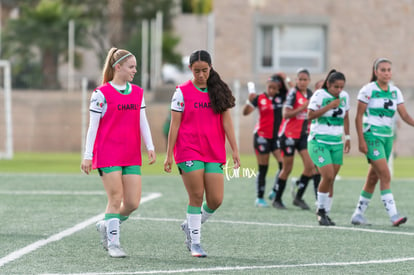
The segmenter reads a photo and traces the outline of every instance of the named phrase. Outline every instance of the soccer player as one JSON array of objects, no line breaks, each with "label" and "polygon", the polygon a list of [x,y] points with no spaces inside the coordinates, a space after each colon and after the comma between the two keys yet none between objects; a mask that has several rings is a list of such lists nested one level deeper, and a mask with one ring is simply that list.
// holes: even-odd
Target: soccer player
[{"label": "soccer player", "polygon": [[391,189],[391,179],[390,172],[387,162],[391,153],[394,138],[393,121],[397,111],[403,121],[414,127],[414,121],[405,108],[403,96],[399,88],[398,88],[391,83],[392,73],[392,65],[391,61],[385,58],[378,58],[373,64],[371,82],[362,87],[358,95],[358,99],[357,112],[355,120],[359,146],[359,151],[366,155],[370,166],[367,177],[354,212],[351,219],[351,223],[355,225],[369,225],[364,215],[366,210],[373,195],[376,185],[379,179],[381,198],[393,226],[399,226],[407,221],[407,217],[401,216],[397,211],[396,204]]},{"label": "soccer player", "polygon": [[127,256],[120,245],[120,222],[125,221],[133,211],[138,208],[141,197],[141,135],[147,148],[150,165],[154,163],[156,158],[150,130],[145,111],[145,102],[143,96],[143,89],[131,83],[136,72],[136,58],[131,52],[122,49],[112,48],[108,52],[103,71],[103,78],[102,85],[96,88],[91,96],[90,109],[90,119],[85,148],[84,158],[81,164],[81,170],[88,174],[94,169],[98,169],[106,192],[108,201],[104,220],[97,223],[97,229],[100,233],[102,245],[108,252],[111,257],[120,258]]},{"label": "soccer player", "polygon": [[[263,198],[265,192],[266,178],[268,167],[270,152],[274,156],[279,164],[279,171],[281,170],[282,164],[282,159],[280,151],[280,146],[278,140],[278,134],[279,128],[282,118],[282,110],[283,104],[286,98],[287,90],[284,80],[279,74],[274,74],[267,80],[266,92],[258,95],[254,91],[249,91],[249,97],[243,110],[243,115],[247,115],[253,112],[256,107],[259,113],[259,118],[254,130],[254,147],[258,164],[258,173],[256,183],[257,197],[255,203],[256,207],[268,207],[267,203]],[[269,195],[272,200],[275,195],[275,190],[273,194]]]},{"label": "soccer player", "polygon": [[287,209],[282,201],[282,197],[286,184],[288,178],[293,168],[294,156],[295,150],[297,150],[303,162],[304,168],[302,174],[296,184],[298,189],[292,204],[306,210],[310,209],[306,202],[302,198],[308,183],[315,173],[315,168],[309,155],[307,149],[308,122],[307,117],[307,108],[312,92],[308,87],[310,80],[310,74],[308,70],[302,68],[297,71],[296,87],[290,90],[287,96],[283,109],[283,119],[280,126],[279,135],[280,145],[283,155],[283,162],[282,169],[276,181],[275,185],[276,195],[272,203],[276,209]]},{"label": "soccer player", "polygon": [[[311,122],[310,133],[308,139],[308,151],[313,162],[317,166],[322,178],[318,188],[317,198],[318,204],[316,213],[318,218],[319,224],[324,226],[335,225],[328,215],[332,205],[333,187],[336,176],[343,162],[343,152],[349,153],[350,147],[349,122],[349,96],[347,92],[343,90],[345,83],[345,77],[342,73],[335,70],[331,70],[323,84],[321,89],[317,90],[312,96],[308,108],[308,118]],[[343,143],[342,137],[345,132],[345,147]]]},{"label": "soccer player", "polygon": [[[185,234],[187,247],[194,257],[206,257],[207,255],[200,245],[201,233],[201,226],[217,209],[222,204],[224,189],[224,181],[223,166],[226,162],[225,138],[227,138],[233,152],[232,156],[235,168],[240,167],[240,161],[230,110],[235,104],[235,99],[228,85],[222,80],[217,72],[213,69],[210,54],[202,49],[191,53],[189,60],[189,67],[193,74],[193,79],[178,86],[173,96],[171,106],[171,122],[168,139],[167,154],[164,164],[164,170],[169,173],[172,167],[173,155],[182,178],[189,197],[189,202],[187,208],[186,220],[182,223],[181,227]],[[204,194],[206,199],[203,204]]]}]

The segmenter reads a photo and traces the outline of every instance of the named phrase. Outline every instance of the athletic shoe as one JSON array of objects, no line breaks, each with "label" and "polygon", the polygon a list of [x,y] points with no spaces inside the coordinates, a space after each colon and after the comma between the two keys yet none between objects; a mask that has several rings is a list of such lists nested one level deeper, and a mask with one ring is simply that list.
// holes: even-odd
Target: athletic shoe
[{"label": "athletic shoe", "polygon": [[325,209],[318,209],[318,211],[316,213],[319,224],[320,225],[324,226],[328,226],[332,225],[329,221],[327,216],[326,215]]},{"label": "athletic shoe", "polygon": [[186,219],[181,225],[181,228],[183,232],[184,232],[186,236],[185,243],[187,247],[188,250],[191,251],[191,237],[190,232],[187,221]]},{"label": "athletic shoe", "polygon": [[370,225],[367,221],[365,217],[361,214],[354,214],[351,219],[351,223],[354,225]]},{"label": "athletic shoe", "polygon": [[329,222],[331,226],[335,226],[336,224],[336,223],[332,221],[330,217],[327,215],[326,216],[326,217]]},{"label": "athletic shoe", "polygon": [[310,208],[304,200],[302,199],[295,198],[293,201],[293,205],[297,206],[304,210],[309,210]]},{"label": "athletic shoe", "polygon": [[191,253],[193,257],[207,257],[207,256],[206,252],[202,249],[200,244],[191,244]]},{"label": "athletic shoe", "polygon": [[280,201],[274,200],[272,203],[272,205],[274,208],[283,210],[287,209],[283,203],[284,202]]},{"label": "athletic shoe", "polygon": [[111,257],[116,258],[123,258],[127,256],[125,252],[123,250],[119,245],[109,245],[108,248],[108,252]]},{"label": "athletic shoe", "polygon": [[100,233],[101,239],[101,243],[104,249],[107,250],[108,250],[108,245],[107,234],[106,230],[105,221],[103,220],[96,222],[96,228],[99,233]]},{"label": "athletic shoe", "polygon": [[269,200],[273,201],[273,200],[276,196],[276,192],[273,190],[269,193],[268,198]]},{"label": "athletic shoe", "polygon": [[397,214],[392,217],[391,216],[391,221],[393,225],[394,226],[398,227],[400,224],[404,224],[407,220],[407,217],[402,217]]},{"label": "athletic shoe", "polygon": [[262,198],[257,198],[255,202],[255,206],[257,207],[264,208],[270,207],[269,206],[266,201]]}]

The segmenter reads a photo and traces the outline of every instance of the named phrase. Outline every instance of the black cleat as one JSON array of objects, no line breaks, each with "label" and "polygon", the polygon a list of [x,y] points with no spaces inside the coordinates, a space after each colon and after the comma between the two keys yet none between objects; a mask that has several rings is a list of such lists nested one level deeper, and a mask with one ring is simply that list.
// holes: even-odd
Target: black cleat
[{"label": "black cleat", "polygon": [[328,226],[332,225],[328,219],[327,215],[326,214],[325,209],[318,209],[318,211],[316,213],[319,224],[320,225],[324,226]]}]

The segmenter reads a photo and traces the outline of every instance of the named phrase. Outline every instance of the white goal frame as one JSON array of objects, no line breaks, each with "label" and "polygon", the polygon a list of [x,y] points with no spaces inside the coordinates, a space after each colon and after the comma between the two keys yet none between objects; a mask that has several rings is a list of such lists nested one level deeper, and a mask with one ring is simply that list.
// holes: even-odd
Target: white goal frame
[{"label": "white goal frame", "polygon": [[0,145],[0,159],[13,159],[13,140],[12,117],[12,101],[11,96],[12,98],[11,91],[11,66],[9,60],[0,60],[0,68],[3,68],[3,81],[4,86],[0,88],[0,92],[4,93],[4,116],[5,134],[4,147]]}]

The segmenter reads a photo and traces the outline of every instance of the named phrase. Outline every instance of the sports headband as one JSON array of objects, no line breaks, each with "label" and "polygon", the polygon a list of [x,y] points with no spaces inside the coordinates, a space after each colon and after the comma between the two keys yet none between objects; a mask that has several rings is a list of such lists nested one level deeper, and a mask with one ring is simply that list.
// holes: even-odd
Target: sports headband
[{"label": "sports headband", "polygon": [[114,63],[112,66],[114,68],[116,65],[117,64],[121,61],[127,57],[132,55],[132,53],[129,53],[125,55],[120,58],[115,62]]}]

